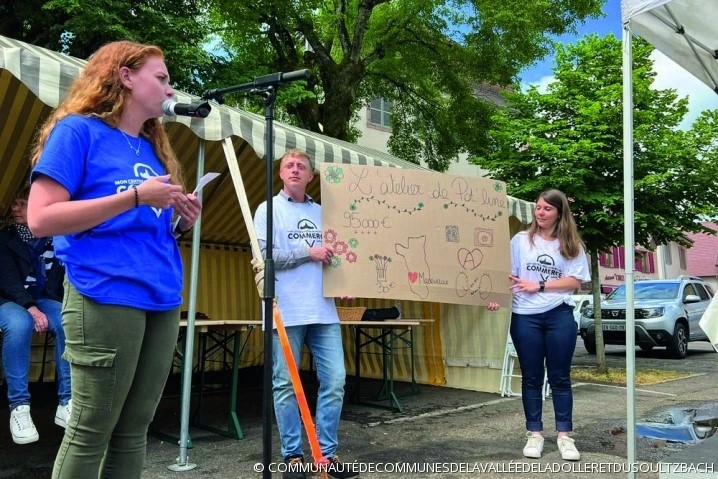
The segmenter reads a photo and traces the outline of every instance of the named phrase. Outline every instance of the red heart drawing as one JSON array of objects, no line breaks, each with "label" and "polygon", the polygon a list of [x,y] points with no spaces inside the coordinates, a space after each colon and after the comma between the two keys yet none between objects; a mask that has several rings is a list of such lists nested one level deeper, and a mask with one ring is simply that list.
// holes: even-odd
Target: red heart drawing
[{"label": "red heart drawing", "polygon": [[409,280],[412,284],[416,282],[419,276],[417,272],[409,272],[408,275]]}]

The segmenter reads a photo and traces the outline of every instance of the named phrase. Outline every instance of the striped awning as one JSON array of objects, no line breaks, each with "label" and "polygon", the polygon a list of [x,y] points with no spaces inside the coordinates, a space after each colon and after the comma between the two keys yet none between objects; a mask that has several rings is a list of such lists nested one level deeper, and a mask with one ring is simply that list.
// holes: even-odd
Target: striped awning
[{"label": "striped awning", "polygon": [[[249,241],[222,147],[222,140],[231,138],[237,157],[252,212],[265,198],[265,143],[266,125],[262,116],[214,103],[211,114],[205,119],[182,117],[164,117],[172,144],[184,168],[187,186],[191,190],[195,185],[200,141],[205,140],[205,172],[214,171],[220,173],[220,177],[205,188],[202,233],[202,242],[224,245],[246,245]],[[0,212],[7,217],[14,192],[27,178],[31,147],[38,127],[65,95],[71,83],[85,65],[85,61],[5,37],[0,36],[0,163],[3,173],[0,177]],[[289,148],[301,148],[317,161],[323,162],[406,168],[423,168],[382,152],[331,138],[275,121],[274,126],[274,159],[279,158]],[[531,203],[510,198],[510,214],[523,223],[531,222]],[[198,98],[177,90],[178,102],[192,102]],[[320,188],[316,180],[308,192],[318,198]],[[275,185],[278,190],[279,181],[275,171]]]}]

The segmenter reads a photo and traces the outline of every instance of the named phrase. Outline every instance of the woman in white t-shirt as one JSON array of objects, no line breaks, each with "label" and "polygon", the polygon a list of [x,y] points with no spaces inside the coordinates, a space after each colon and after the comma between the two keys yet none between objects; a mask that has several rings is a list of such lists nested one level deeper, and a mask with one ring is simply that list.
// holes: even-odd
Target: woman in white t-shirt
[{"label": "woman in white t-shirt", "polygon": [[510,333],[517,352],[522,374],[522,399],[526,421],[527,443],[523,450],[524,457],[540,458],[543,450],[542,389],[546,368],[551,389],[558,435],[557,444],[564,460],[580,460],[580,455],[569,435],[572,428],[572,414],[573,402],[570,377],[570,370],[577,334],[570,295],[583,282],[591,280],[583,243],[579,236],[566,196],[558,190],[549,190],[540,194],[529,230],[515,235],[511,241],[512,273],[511,277],[513,297]]}]

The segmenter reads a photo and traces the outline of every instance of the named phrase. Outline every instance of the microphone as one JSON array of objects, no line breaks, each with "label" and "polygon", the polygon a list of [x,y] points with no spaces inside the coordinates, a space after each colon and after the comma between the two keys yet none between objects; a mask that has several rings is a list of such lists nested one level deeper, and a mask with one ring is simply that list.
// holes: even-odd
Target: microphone
[{"label": "microphone", "polygon": [[176,100],[167,99],[163,103],[162,107],[165,115],[172,116],[179,115],[200,118],[206,118],[209,114],[211,110],[210,103],[206,102],[195,104],[178,103]]}]

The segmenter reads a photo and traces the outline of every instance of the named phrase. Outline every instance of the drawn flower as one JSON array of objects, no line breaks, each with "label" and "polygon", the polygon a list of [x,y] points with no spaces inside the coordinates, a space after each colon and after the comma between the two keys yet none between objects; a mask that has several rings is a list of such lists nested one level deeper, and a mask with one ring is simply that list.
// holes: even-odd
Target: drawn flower
[{"label": "drawn flower", "polygon": [[358,247],[360,241],[355,238],[351,238],[348,242],[350,247],[354,249]]},{"label": "drawn flower", "polygon": [[338,256],[332,256],[331,260],[330,261],[329,266],[335,268],[339,267],[341,264],[341,258]]},{"label": "drawn flower", "polygon": [[357,255],[353,252],[351,251],[346,254],[346,258],[349,263],[355,263],[357,259]]},{"label": "drawn flower", "polygon": [[353,203],[349,205],[349,210],[353,212],[357,210],[358,208],[357,204],[355,203]]},{"label": "drawn flower", "polygon": [[425,205],[424,204],[423,202],[419,202],[417,207],[419,210],[423,209]]},{"label": "drawn flower", "polygon": [[343,173],[343,169],[341,167],[337,167],[329,166],[327,170],[325,177],[328,182],[337,184],[341,182],[342,178],[344,177]]},{"label": "drawn flower", "polygon": [[496,192],[501,192],[503,189],[502,184],[498,182],[497,181],[494,185],[494,188]]},{"label": "drawn flower", "polygon": [[444,209],[448,209],[449,205],[447,204],[445,204],[443,205]]},{"label": "drawn flower", "polygon": [[326,243],[330,244],[334,243],[337,237],[337,234],[335,230],[329,229],[324,234],[324,239]]},{"label": "drawn flower", "polygon": [[346,242],[342,241],[336,241],[333,246],[334,246],[334,253],[337,255],[343,255],[344,253],[348,251],[348,246]]}]

